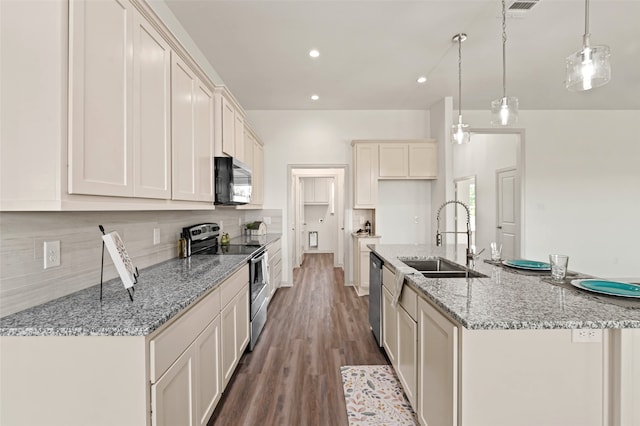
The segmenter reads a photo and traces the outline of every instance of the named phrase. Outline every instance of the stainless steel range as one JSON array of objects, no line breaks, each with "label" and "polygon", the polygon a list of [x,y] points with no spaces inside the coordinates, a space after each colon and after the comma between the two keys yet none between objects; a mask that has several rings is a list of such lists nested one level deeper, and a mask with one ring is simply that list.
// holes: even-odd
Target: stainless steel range
[{"label": "stainless steel range", "polygon": [[217,223],[205,223],[183,228],[183,236],[187,242],[186,255],[251,255],[248,260],[249,266],[250,302],[250,331],[251,335],[249,349],[252,351],[267,320],[268,290],[267,281],[268,277],[265,251],[265,247],[260,245],[238,244],[221,245],[218,241],[220,229]]}]

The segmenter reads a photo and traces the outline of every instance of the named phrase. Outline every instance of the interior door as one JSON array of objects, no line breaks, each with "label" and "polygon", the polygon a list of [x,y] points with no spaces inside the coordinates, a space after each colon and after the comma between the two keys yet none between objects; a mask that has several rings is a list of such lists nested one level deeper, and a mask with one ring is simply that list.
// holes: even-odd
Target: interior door
[{"label": "interior door", "polygon": [[304,219],[304,179],[297,177],[295,179],[295,192],[294,196],[295,214],[295,251],[296,253],[294,267],[299,267],[302,263],[304,259],[304,255],[305,241],[304,237],[306,229]]},{"label": "interior door", "polygon": [[519,182],[517,170],[514,168],[496,170],[497,192],[497,222],[496,237],[498,242],[502,244],[502,253],[504,258],[509,259],[518,258],[520,254],[520,205]]}]

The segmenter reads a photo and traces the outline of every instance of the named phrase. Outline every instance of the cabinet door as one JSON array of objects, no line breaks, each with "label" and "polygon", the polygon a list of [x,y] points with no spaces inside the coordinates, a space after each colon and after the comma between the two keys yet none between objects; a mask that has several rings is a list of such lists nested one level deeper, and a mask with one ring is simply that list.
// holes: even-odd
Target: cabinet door
[{"label": "cabinet door", "polygon": [[396,308],[392,306],[392,294],[383,286],[382,317],[382,322],[383,346],[385,349],[388,357],[394,367],[397,365],[397,349],[398,345],[397,332],[397,312]]},{"label": "cabinet door", "polygon": [[172,199],[177,200],[193,200],[196,196],[195,165],[196,152],[194,128],[195,100],[197,81],[195,76],[190,69],[175,53],[172,57],[172,155],[173,160],[172,183]]},{"label": "cabinet door", "polygon": [[222,97],[222,152],[227,155],[233,157],[235,154],[235,110],[232,104],[224,97]]},{"label": "cabinet door", "polygon": [[194,370],[194,353],[193,346],[190,346],[155,384],[151,385],[152,423],[153,426],[169,426],[180,425],[195,426],[194,399],[195,390],[193,368]]},{"label": "cabinet door", "polygon": [[379,176],[381,179],[388,178],[406,178],[408,175],[408,145],[405,143],[398,143],[394,144],[379,144]]},{"label": "cabinet door", "polygon": [[313,204],[315,201],[315,194],[314,179],[313,177],[310,177],[306,178],[302,178],[304,182],[303,189],[304,187],[304,203],[307,204]]},{"label": "cabinet door", "polygon": [[256,141],[254,145],[253,157],[252,184],[252,204],[257,205],[262,205],[264,202],[264,155],[263,146]]},{"label": "cabinet door", "polygon": [[324,204],[329,204],[330,193],[329,186],[330,178],[318,177],[314,179],[314,199],[315,203]]},{"label": "cabinet door", "polygon": [[133,84],[133,8],[127,0],[108,0],[102,1],[70,2],[70,91],[71,95],[70,104],[69,172],[68,193],[116,196],[133,196],[133,128],[130,124],[132,120]]},{"label": "cabinet door", "polygon": [[354,148],[354,177],[354,208],[376,208],[377,203],[378,183],[378,144],[356,144]]},{"label": "cabinet door", "polygon": [[171,199],[171,152],[170,117],[170,76],[171,58],[169,46],[162,36],[137,12],[134,28],[134,55],[133,59],[134,81],[133,121],[134,131],[134,196],[139,197],[166,199]]},{"label": "cabinet door", "polygon": [[409,178],[426,178],[435,179],[437,176],[437,161],[436,144],[432,142],[426,142],[422,143],[409,143]]},{"label": "cabinet door", "polygon": [[234,125],[234,142],[235,156],[240,162],[246,163],[245,147],[244,142],[244,118],[236,110],[234,117],[235,124]]},{"label": "cabinet door", "polygon": [[367,250],[359,252],[359,266],[360,270],[359,277],[360,281],[359,286],[363,294],[368,294],[369,290],[370,272],[369,268],[370,260],[370,252],[367,248]]},{"label": "cabinet door", "polygon": [[402,307],[397,307],[398,316],[397,321],[398,333],[397,337],[398,341],[397,366],[396,370],[399,378],[402,384],[406,395],[413,408],[416,409],[417,371],[417,324]]},{"label": "cabinet door", "polygon": [[206,426],[222,393],[222,378],[220,372],[220,316],[218,315],[207,327],[196,340],[194,346],[195,350],[196,368],[196,375],[195,379],[196,391],[196,416],[197,424],[201,426]]},{"label": "cabinet door", "polygon": [[223,379],[223,388],[227,384],[233,373],[249,341],[250,336],[249,333],[249,287],[248,283],[221,312],[221,360]]},{"label": "cabinet door", "polygon": [[195,115],[194,126],[194,143],[195,155],[194,162],[195,168],[194,172],[196,183],[194,201],[200,201],[213,202],[213,96],[211,92],[202,82],[198,81],[196,88],[194,111]]},{"label": "cabinet door", "polygon": [[422,425],[448,425],[455,426],[459,423],[457,417],[458,389],[457,385],[458,377],[458,328],[440,313],[425,300],[421,298],[418,301],[418,385],[418,416]]},{"label": "cabinet door", "polygon": [[255,140],[251,134],[245,127],[244,140],[244,162],[247,166],[253,170],[253,160],[254,146]]}]

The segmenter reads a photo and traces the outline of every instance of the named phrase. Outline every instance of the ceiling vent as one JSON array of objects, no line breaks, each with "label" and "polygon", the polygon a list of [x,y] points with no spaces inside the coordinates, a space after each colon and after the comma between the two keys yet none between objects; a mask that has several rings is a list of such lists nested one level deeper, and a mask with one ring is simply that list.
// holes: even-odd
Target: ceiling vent
[{"label": "ceiling vent", "polygon": [[516,0],[511,3],[508,7],[508,11],[511,12],[520,13],[528,11],[536,5],[540,0]]}]

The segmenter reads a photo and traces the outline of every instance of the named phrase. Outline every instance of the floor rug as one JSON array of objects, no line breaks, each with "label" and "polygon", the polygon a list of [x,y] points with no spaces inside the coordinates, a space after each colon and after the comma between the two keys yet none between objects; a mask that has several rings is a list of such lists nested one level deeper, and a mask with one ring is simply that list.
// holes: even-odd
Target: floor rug
[{"label": "floor rug", "polygon": [[349,425],[353,426],[370,425],[409,425],[413,426],[418,424],[415,414],[404,394],[400,383],[392,367],[387,365],[372,365],[368,366],[341,366],[341,372]]}]

